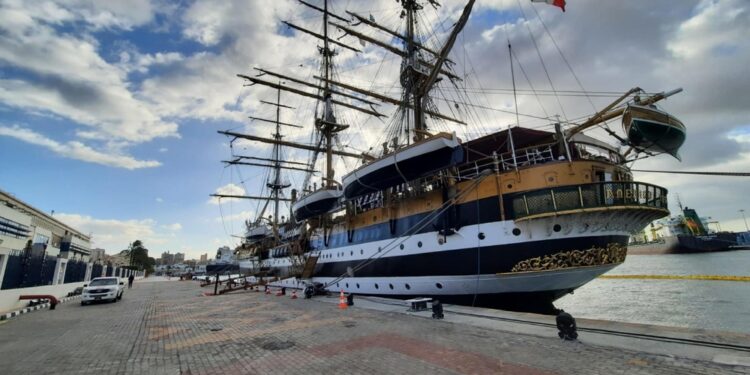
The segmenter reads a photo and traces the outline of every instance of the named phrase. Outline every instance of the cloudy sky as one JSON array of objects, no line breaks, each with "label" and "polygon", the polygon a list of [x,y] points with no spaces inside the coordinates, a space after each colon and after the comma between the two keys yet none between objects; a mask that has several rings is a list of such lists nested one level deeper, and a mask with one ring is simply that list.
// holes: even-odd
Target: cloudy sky
[{"label": "cloudy sky", "polygon": [[[280,24],[283,19],[318,31],[321,27],[320,14],[293,1],[169,1],[155,0],[103,1],[91,0],[45,1],[0,0],[0,188],[93,235],[94,245],[115,252],[138,238],[154,251],[185,251],[192,258],[223,245],[235,245],[244,219],[257,212],[257,204],[244,201],[213,201],[209,193],[256,193],[265,176],[260,170],[224,168],[220,162],[235,154],[267,156],[269,147],[240,141],[230,151],[229,140],[215,131],[229,129],[268,136],[272,129],[261,123],[251,123],[246,116],[270,117],[274,113],[257,101],[274,99],[274,93],[260,87],[245,88],[236,73],[253,74],[252,67],[261,67],[314,81],[317,41]],[[510,86],[508,39],[513,46],[519,90],[519,112],[526,115],[576,120],[607,104],[613,94],[637,86],[651,93],[682,87],[684,92],[667,100],[662,106],[683,120],[689,130],[682,163],[665,156],[637,162],[635,168],[750,172],[750,2],[743,0],[619,1],[569,0],[566,13],[546,4],[532,4],[527,0],[479,0],[451,56],[471,98],[455,104],[450,84],[442,83],[444,104],[473,124],[458,130],[464,138],[515,124]],[[750,209],[747,178],[717,178],[639,173],[636,179],[665,186],[686,204],[721,222],[722,229],[744,229],[738,209]],[[334,38],[363,52],[356,53],[338,48],[339,79],[397,97],[396,58],[334,30]],[[426,43],[438,49],[463,6],[460,0],[446,0],[438,10],[426,5],[420,25]],[[353,126],[339,141],[356,151],[379,144],[390,120],[373,120],[357,114],[340,115]],[[352,10],[399,29],[399,4],[391,0],[369,1],[332,1],[331,8],[339,14]],[[308,125],[305,130],[287,129],[287,139],[308,143],[313,102],[285,96],[285,101],[297,109],[281,115],[283,120]],[[520,125],[538,127],[549,122],[522,115]],[[543,95],[553,88],[574,93],[560,96]],[[587,98],[576,93],[582,89],[605,94]],[[304,161],[305,155],[287,152],[287,158]],[[352,165],[338,162],[339,174]],[[394,44],[381,33],[367,33]],[[528,95],[531,86],[541,95]],[[391,108],[377,107],[389,116]]]}]

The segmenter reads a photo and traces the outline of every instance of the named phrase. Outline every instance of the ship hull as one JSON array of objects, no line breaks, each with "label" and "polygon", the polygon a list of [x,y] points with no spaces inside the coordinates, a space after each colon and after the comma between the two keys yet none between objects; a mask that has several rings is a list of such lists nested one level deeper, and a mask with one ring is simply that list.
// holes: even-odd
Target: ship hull
[{"label": "ship hull", "polygon": [[[552,307],[552,302],[624,262],[628,233],[636,226],[645,224],[628,215],[613,217],[607,213],[591,213],[533,220],[519,224],[509,220],[464,226],[453,235],[445,236],[436,231],[315,251],[319,258],[312,282],[324,284],[328,291],[402,299],[425,297],[452,303],[527,311],[543,311]],[[289,277],[291,262],[288,257],[264,261],[283,279],[270,285],[292,288],[304,288],[305,282]],[[600,225],[590,225],[591,222],[607,223]],[[559,231],[553,231],[554,226],[559,224]],[[603,214],[610,220],[605,222]]]},{"label": "ship hull", "polygon": [[725,251],[730,250],[732,246],[737,242],[732,242],[715,235],[696,236],[684,235],[675,236],[665,237],[662,242],[632,245],[628,245],[628,254],[637,255],[668,254],[701,253],[710,252]]}]

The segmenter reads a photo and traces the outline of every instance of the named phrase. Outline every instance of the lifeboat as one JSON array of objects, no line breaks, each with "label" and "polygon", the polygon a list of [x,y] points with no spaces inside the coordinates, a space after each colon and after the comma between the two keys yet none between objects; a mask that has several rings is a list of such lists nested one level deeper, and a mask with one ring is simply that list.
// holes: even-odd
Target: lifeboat
[{"label": "lifeboat", "polygon": [[272,230],[266,225],[259,225],[250,227],[247,228],[246,235],[247,240],[258,240],[266,237],[272,234]]},{"label": "lifeboat", "polygon": [[461,162],[464,156],[463,150],[458,139],[454,134],[441,133],[384,156],[359,168],[344,176],[343,180],[344,196],[349,199],[388,188],[406,182],[427,176],[439,170],[453,166]]},{"label": "lifeboat", "polygon": [[336,206],[339,199],[342,195],[342,191],[336,187],[329,188],[322,188],[303,196],[296,202],[291,207],[297,222],[332,211]]},{"label": "lifeboat", "polygon": [[685,127],[681,121],[667,113],[652,106],[647,106],[630,104],[623,114],[623,126],[629,141],[636,148],[644,151],[670,154],[677,159],[682,160],[678,153],[679,149],[685,141],[686,133]]}]

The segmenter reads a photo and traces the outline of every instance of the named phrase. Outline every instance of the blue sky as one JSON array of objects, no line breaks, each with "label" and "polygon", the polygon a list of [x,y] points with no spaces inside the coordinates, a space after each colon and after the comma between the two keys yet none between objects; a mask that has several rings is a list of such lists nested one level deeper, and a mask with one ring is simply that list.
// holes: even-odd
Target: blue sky
[{"label": "blue sky", "polygon": [[[270,115],[256,103],[258,99],[273,100],[268,91],[244,88],[235,73],[248,73],[254,65],[302,76],[312,71],[316,53],[314,41],[279,26],[284,19],[315,29],[321,25],[317,15],[292,1],[196,1],[139,0],[130,2],[5,0],[0,2],[0,155],[0,188],[94,235],[94,244],[112,252],[125,248],[130,241],[141,238],[154,253],[184,251],[190,258],[238,242],[227,233],[240,234],[242,219],[252,215],[254,204],[233,201],[222,206],[209,202],[209,193],[238,190],[237,174],[224,169],[219,161],[229,157],[228,140],[215,131],[229,129],[266,134],[270,128],[248,123],[246,115]],[[466,81],[474,87],[508,88],[507,37],[537,88],[548,88],[531,40],[533,35],[559,89],[579,89],[540,25],[543,19],[587,89],[617,91],[640,85],[651,92],[685,86],[685,93],[667,103],[669,110],[679,114],[690,130],[683,164],[664,158],[638,166],[644,167],[696,170],[750,170],[746,91],[750,84],[747,72],[750,54],[750,5],[740,0],[693,1],[652,5],[647,1],[603,4],[593,0],[569,2],[566,14],[544,4],[523,3],[524,19],[516,1],[480,1],[456,49],[455,61],[468,57],[480,83]],[[731,196],[747,190],[746,181],[699,182],[687,178],[650,175],[642,177],[676,191],[730,228],[740,224]],[[345,77],[392,88],[394,67],[377,71],[382,53],[367,45],[361,55],[342,53],[337,59],[347,70]],[[376,144],[380,123],[364,122],[347,141],[359,147]],[[371,13],[381,22],[398,28],[398,4],[384,0],[373,3]],[[450,26],[464,2],[450,0],[437,10],[427,9],[425,19],[440,19]],[[591,113],[591,106],[585,101],[562,98],[570,117]],[[299,112],[285,115],[288,122],[306,122],[311,103],[295,99]],[[491,111],[484,129],[496,129],[515,120]],[[360,2],[333,1],[332,9],[342,15],[347,8],[367,13]],[[489,96],[481,101],[498,108],[509,105],[509,97]],[[523,97],[519,103],[522,111],[539,113],[539,104]],[[247,153],[266,154],[269,148],[245,143]],[[292,140],[305,140],[309,129],[289,134]],[[545,108],[555,108],[552,99],[543,99]],[[245,178],[260,172],[243,168]],[[440,46],[440,33],[428,42]],[[291,153],[290,158],[304,159],[304,155]]]}]

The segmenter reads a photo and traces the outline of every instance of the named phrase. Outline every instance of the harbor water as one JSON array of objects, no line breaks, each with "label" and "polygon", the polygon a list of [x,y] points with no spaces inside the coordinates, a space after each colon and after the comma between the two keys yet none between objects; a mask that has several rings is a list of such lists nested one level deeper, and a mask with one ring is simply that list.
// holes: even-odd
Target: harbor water
[{"label": "harbor water", "polygon": [[[750,333],[750,282],[727,281],[633,279],[614,279],[598,278],[576,290],[574,294],[566,296],[555,302],[556,307],[564,309],[575,317],[670,326]],[[750,251],[745,250],[715,253],[655,255],[629,255],[623,264],[610,271],[607,275],[707,275],[750,276]]]}]

